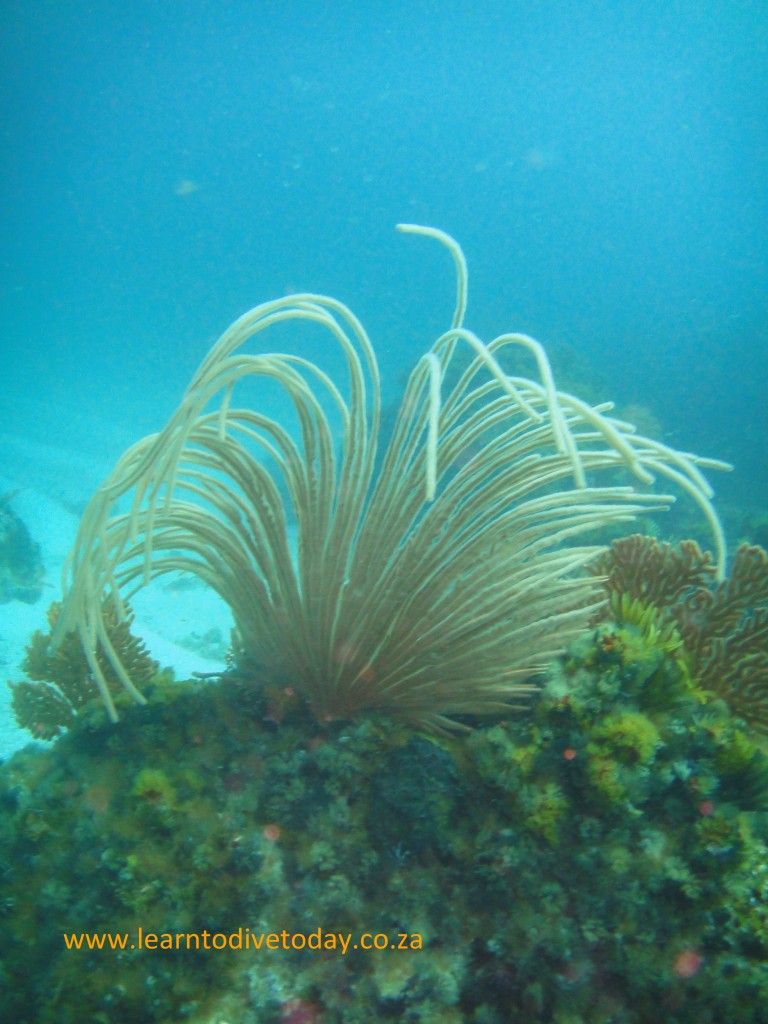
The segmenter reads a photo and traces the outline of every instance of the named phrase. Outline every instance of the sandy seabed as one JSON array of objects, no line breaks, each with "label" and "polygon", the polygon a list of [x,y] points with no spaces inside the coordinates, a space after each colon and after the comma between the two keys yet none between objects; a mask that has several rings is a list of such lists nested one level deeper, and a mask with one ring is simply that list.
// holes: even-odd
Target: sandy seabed
[{"label": "sandy seabed", "polygon": [[[109,421],[74,426],[51,410],[31,409],[28,401],[7,422],[36,424],[31,435],[0,431],[0,495],[14,493],[10,507],[25,523],[34,541],[39,544],[45,572],[43,593],[33,605],[16,600],[0,605],[0,759],[31,741],[29,734],[17,728],[10,704],[11,692],[5,681],[24,678],[21,664],[32,632],[47,628],[46,612],[51,602],[62,597],[62,568],[76,535],[79,519],[87,501],[128,443],[142,435],[127,437],[125,427],[109,430]],[[153,658],[173,669],[180,680],[196,672],[216,672],[222,668],[231,630],[231,614],[216,595],[196,579],[167,577],[136,596],[134,632],[144,639]],[[90,439],[98,438],[97,452]]]}]

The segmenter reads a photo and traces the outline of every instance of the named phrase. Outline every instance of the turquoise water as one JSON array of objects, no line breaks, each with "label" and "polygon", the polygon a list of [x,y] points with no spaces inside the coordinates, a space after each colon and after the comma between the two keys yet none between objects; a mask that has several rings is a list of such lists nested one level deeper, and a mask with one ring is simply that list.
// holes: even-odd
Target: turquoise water
[{"label": "turquoise water", "polygon": [[[326,292],[351,304],[373,335],[391,392],[449,319],[452,300],[450,269],[438,253],[393,231],[396,221],[436,224],[461,241],[471,267],[469,325],[486,338],[511,328],[531,333],[548,345],[556,370],[581,393],[646,406],[670,444],[732,461],[737,471],[717,484],[723,501],[758,512],[766,504],[768,465],[764,457],[767,299],[765,256],[768,44],[760,7],[746,3],[336,3],[73,3],[10,3],[0,13],[5,56],[0,72],[4,133],[0,274],[4,396],[56,404],[73,419],[93,412],[134,436],[161,426],[212,340],[233,318],[255,303],[297,289]],[[51,429],[27,422],[29,435]]]},{"label": "turquoise water", "polygon": [[[0,508],[4,535],[18,538],[23,522],[39,553],[23,536],[39,593],[0,596],[0,668],[18,684],[24,672],[43,684],[0,694],[0,752],[71,730],[50,749],[35,748],[0,765],[0,1017],[43,1024],[49,1019],[355,1024],[396,1019],[444,1024],[766,1021],[765,556],[742,549],[742,584],[732,560],[739,540],[768,542],[768,30],[763,5],[747,2],[7,2],[0,6]],[[22,652],[59,590],[58,571],[76,532],[77,516],[124,447],[163,426],[217,335],[253,305],[297,291],[330,294],[350,306],[370,332],[383,374],[383,435],[410,369],[450,323],[456,288],[450,258],[436,243],[395,231],[398,221],[435,225],[462,245],[469,265],[468,327],[487,340],[514,329],[537,337],[547,347],[559,386],[595,403],[614,398],[618,414],[673,448],[733,463],[732,473],[709,469],[731,554],[731,586],[744,588],[723,636],[705,559],[689,618],[680,590],[647,609],[636,592],[588,631],[552,669],[533,713],[450,739],[423,735],[380,716],[345,722],[307,711],[301,681],[271,675],[251,650],[219,678],[230,633],[195,580],[175,579],[136,607],[138,629],[161,664],[203,678],[173,690],[166,674],[146,669],[148,707],[120,706],[120,724],[107,725],[77,643],[49,659],[48,639],[38,634],[35,657]],[[73,960],[62,947],[62,934],[289,926],[309,932],[350,916],[355,928],[426,930],[428,953],[396,968],[384,960],[279,959],[267,968],[202,958]],[[339,354],[325,334],[277,329],[269,345],[290,347],[349,383]],[[703,544],[712,536],[693,503],[681,501],[662,527],[674,541],[694,530]],[[244,396],[265,415],[284,416],[277,387],[243,384]],[[364,655],[345,642],[337,645],[332,664]],[[371,685],[378,667],[363,661],[355,677]]]}]

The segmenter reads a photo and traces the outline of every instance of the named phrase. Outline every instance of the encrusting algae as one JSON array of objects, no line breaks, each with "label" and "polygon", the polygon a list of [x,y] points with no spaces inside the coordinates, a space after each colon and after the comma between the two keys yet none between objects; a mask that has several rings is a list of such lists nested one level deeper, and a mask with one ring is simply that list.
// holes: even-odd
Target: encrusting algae
[{"label": "encrusting algae", "polygon": [[[553,667],[530,714],[476,728],[466,737],[427,737],[381,715],[319,725],[303,701],[230,672],[217,681],[158,686],[147,708],[126,706],[116,727],[85,713],[48,749],[26,749],[0,769],[0,858],[3,866],[0,1012],[6,1020],[68,1023],[84,1019],[203,1024],[226,1020],[279,1024],[355,1024],[386,1019],[463,1024],[594,1024],[664,1021],[673,1024],[758,1021],[768,998],[768,848],[768,761],[761,732],[692,680],[685,651],[664,632],[613,617],[595,624]],[[156,949],[67,950],[62,935],[111,933],[136,938],[139,927],[158,936]],[[231,949],[227,937],[276,934],[275,949]],[[186,949],[186,935],[224,936],[225,949]],[[382,937],[386,949],[360,949],[363,933]]]}]

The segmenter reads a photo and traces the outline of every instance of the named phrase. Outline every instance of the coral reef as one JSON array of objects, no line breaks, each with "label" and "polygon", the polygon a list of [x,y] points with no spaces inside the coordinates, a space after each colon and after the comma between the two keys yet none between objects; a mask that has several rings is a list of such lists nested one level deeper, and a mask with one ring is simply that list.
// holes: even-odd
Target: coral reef
[{"label": "coral reef", "polygon": [[0,604],[16,600],[32,604],[41,596],[44,574],[39,545],[31,538],[28,528],[9,506],[16,492],[0,495]]},{"label": "coral reef", "polygon": [[[93,1021],[271,1024],[368,1024],[373,1020],[437,1024],[641,1024],[663,1018],[666,1024],[760,1024],[768,1002],[768,914],[768,764],[759,733],[750,733],[723,701],[708,699],[692,680],[675,634],[640,616],[640,621],[602,623],[554,667],[532,714],[477,729],[465,737],[423,736],[381,715],[319,725],[288,685],[258,692],[238,678],[168,687],[144,709],[126,707],[117,726],[79,716],[51,748],[27,748],[0,770],[0,1017],[38,1024]],[[120,936],[125,948],[67,948],[63,936]]]},{"label": "coral reef", "polygon": [[714,579],[715,569],[710,553],[702,552],[695,540],[684,540],[676,547],[649,536],[636,534],[616,540],[590,567],[594,574],[606,578],[606,586],[611,597],[614,612],[618,612],[618,606],[613,603],[616,597],[626,594],[639,601],[661,607],[671,607],[691,590],[707,587]]},{"label": "coral reef", "polygon": [[[467,264],[456,240],[436,228],[400,223],[400,231],[438,241],[453,258],[457,290],[454,317],[409,374],[393,429],[385,442],[381,434],[382,384],[374,346],[357,317],[341,302],[318,294],[287,296],[255,307],[237,319],[210,349],[164,428],[132,445],[89,501],[67,566],[63,607],[54,643],[68,630],[77,630],[111,719],[119,716],[99,658],[104,654],[127,691],[142,704],[131,674],[109,642],[103,615],[107,594],[118,605],[152,581],[179,572],[210,586],[231,610],[243,662],[289,683],[307,698],[319,723],[380,710],[422,729],[454,730],[458,715],[496,715],[531,694],[521,679],[540,670],[586,627],[601,587],[581,569],[597,553],[589,532],[668,508],[673,495],[647,489],[657,479],[692,498],[713,536],[718,580],[725,575],[726,542],[702,468],[728,470],[729,464],[678,451],[639,434],[633,425],[610,416],[611,403],[593,406],[557,388],[545,348],[528,335],[508,331],[487,342],[463,325],[467,301]],[[266,349],[270,335],[284,341],[286,325],[323,330],[317,363],[298,353]],[[506,375],[499,360],[509,348],[524,350],[535,376]],[[261,383],[283,395],[275,409],[260,408]],[[620,486],[620,467],[644,488]]]},{"label": "coral reef", "polygon": [[715,585],[711,556],[702,553],[694,541],[684,541],[676,548],[648,537],[636,535],[616,541],[592,566],[592,572],[605,578],[611,612],[620,622],[645,617],[657,627],[679,637],[681,653],[696,687],[725,701],[734,713],[748,721],[751,728],[768,732],[768,554],[761,547],[742,544],[736,552],[729,576]]},{"label": "coral reef", "polygon": [[[18,725],[27,730],[37,739],[50,740],[73,726],[77,718],[95,701],[100,700],[99,690],[94,682],[78,635],[73,632],[67,633],[55,650],[51,639],[60,613],[60,605],[55,602],[48,608],[47,617],[50,628],[49,632],[37,631],[31,638],[22,667],[29,678],[16,683],[9,682],[12,692],[12,706]],[[140,690],[146,690],[151,682],[163,683],[169,676],[160,672],[159,665],[149,656],[143,643],[131,633],[132,615],[121,619],[112,608],[106,608],[104,614],[109,642],[130,669],[134,681]],[[106,657],[101,654],[104,676],[115,697],[122,699],[123,692]],[[97,719],[102,717],[98,706],[93,709]]]}]

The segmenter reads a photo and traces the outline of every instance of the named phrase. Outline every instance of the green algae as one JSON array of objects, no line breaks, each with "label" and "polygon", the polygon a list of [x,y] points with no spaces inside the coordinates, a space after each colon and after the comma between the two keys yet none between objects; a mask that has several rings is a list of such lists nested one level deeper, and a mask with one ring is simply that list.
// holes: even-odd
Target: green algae
[{"label": "green algae", "polygon": [[[718,702],[657,699],[659,679],[679,679],[678,651],[661,645],[638,658],[636,645],[607,644],[603,627],[577,644],[553,671],[532,714],[477,729],[464,738],[425,737],[379,716],[320,727],[299,703],[279,699],[237,679],[162,688],[147,708],[127,708],[115,727],[85,715],[49,749],[27,748],[0,769],[0,1013],[18,1022],[112,1021],[271,1024],[363,1024],[373,1020],[460,1024],[639,1022],[657,1020],[660,1006],[671,1024],[757,1021],[768,994],[764,963],[768,950],[765,754],[758,740]],[[139,928],[159,935],[349,933],[350,949],[183,949],[66,950],[64,933],[123,933],[135,938]],[[410,940],[404,949],[353,949],[363,933]]]}]

